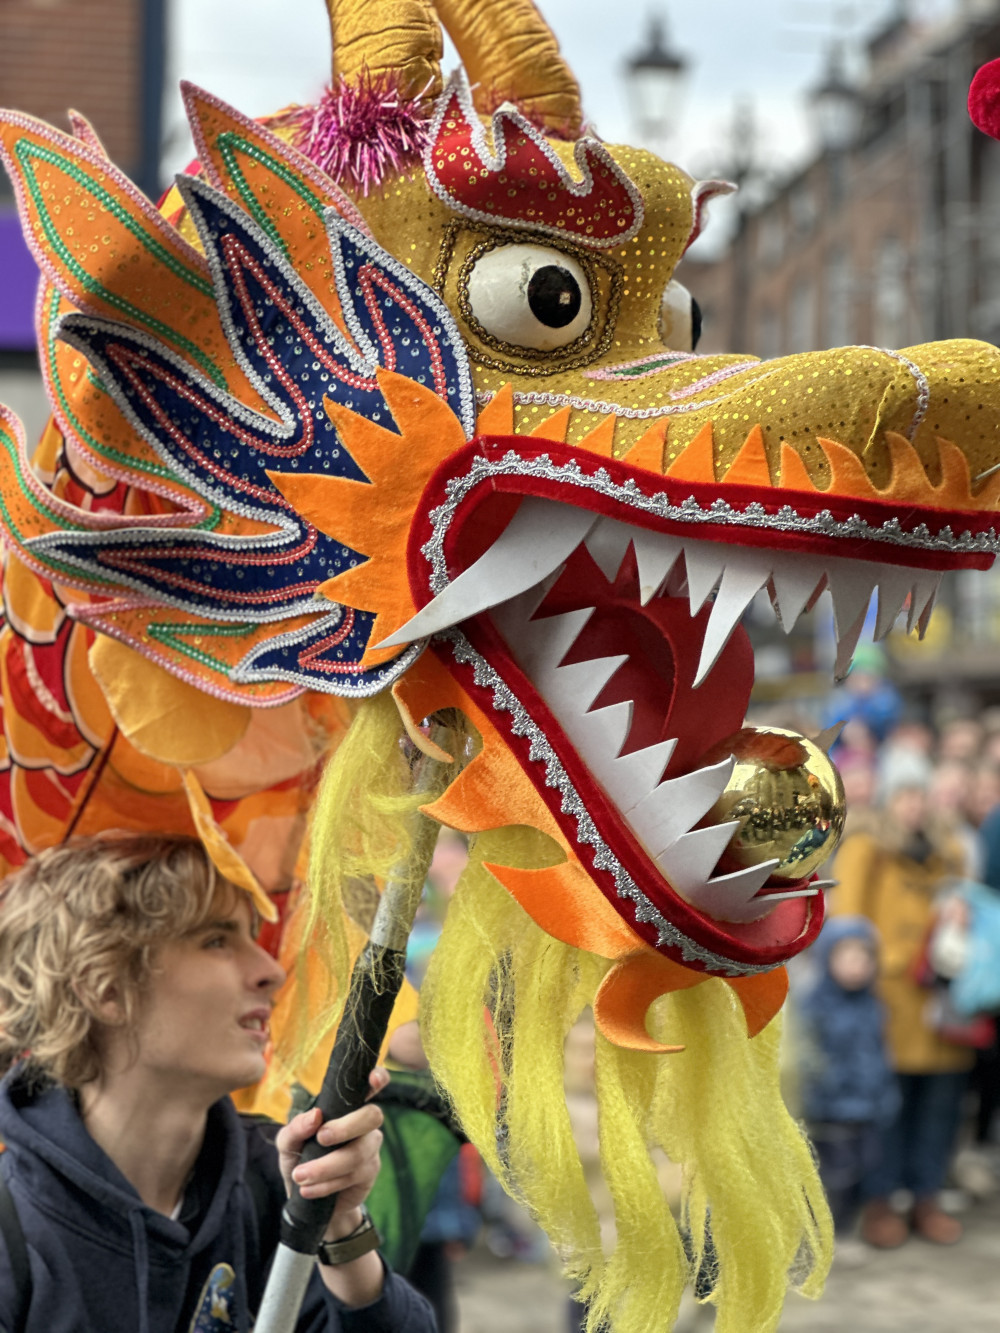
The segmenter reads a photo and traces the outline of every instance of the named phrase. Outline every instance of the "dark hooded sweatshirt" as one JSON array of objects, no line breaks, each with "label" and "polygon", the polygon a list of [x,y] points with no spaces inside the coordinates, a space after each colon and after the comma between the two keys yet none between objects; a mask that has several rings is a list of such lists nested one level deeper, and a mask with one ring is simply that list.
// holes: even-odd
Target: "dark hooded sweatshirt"
[{"label": "dark hooded sweatshirt", "polygon": [[[178,1221],[151,1210],[85,1129],[70,1095],[59,1086],[31,1087],[17,1067],[0,1083],[0,1138],[6,1146],[0,1164],[15,1203],[29,1253],[33,1291],[26,1333],[248,1333],[264,1289],[273,1243],[260,1238],[256,1205],[245,1175],[250,1162],[278,1214],[285,1194],[274,1146],[261,1126],[240,1117],[227,1097],[210,1108],[204,1144],[185,1193]],[[297,1329],[299,1333],[434,1333],[436,1325],[428,1303],[398,1276],[387,1271],[382,1297],[358,1311],[345,1308],[327,1290],[317,1272],[311,1279]],[[13,1282],[8,1254],[0,1238],[0,1329],[13,1305]]]}]

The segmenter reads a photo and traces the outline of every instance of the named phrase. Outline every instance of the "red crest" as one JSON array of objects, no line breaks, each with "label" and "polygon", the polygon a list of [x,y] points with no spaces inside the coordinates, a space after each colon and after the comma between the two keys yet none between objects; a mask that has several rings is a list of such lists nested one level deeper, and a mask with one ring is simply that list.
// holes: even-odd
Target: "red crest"
[{"label": "red crest", "polygon": [[644,208],[637,189],[603,146],[591,138],[576,141],[574,156],[581,178],[575,181],[544,135],[512,106],[498,108],[492,119],[492,151],[482,124],[473,107],[465,77],[454,76],[443,93],[433,118],[431,140],[423,161],[431,186],[447,205],[475,220],[558,235],[598,249],[620,245],[634,236],[643,222]]}]

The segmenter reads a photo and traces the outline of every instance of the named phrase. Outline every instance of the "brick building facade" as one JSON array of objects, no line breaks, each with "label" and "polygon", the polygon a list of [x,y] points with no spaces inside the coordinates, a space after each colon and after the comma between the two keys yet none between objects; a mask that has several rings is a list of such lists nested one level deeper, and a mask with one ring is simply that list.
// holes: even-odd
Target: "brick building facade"
[{"label": "brick building facade", "polygon": [[[844,152],[821,152],[760,202],[743,206],[728,250],[714,262],[685,261],[678,275],[697,297],[705,315],[700,351],[748,352],[767,359],[808,350],[854,344],[901,348],[946,338],[972,337],[1000,344],[1000,145],[976,130],[967,116],[967,90],[977,67],[1000,56],[1000,1],[968,0],[948,23],[927,31],[907,21],[903,8],[869,43],[867,80],[859,89],[859,128],[854,142]],[[955,690],[1000,705],[1000,572],[951,575],[945,580],[931,644],[913,657],[899,644],[895,668],[900,679],[929,701]]]},{"label": "brick building facade", "polygon": [[[0,0],[0,106],[18,109],[68,130],[66,111],[72,107],[90,120],[112,160],[154,198],[158,192],[166,0]],[[16,409],[34,437],[47,413],[35,363],[32,309],[38,271],[20,236],[11,188],[4,172],[0,170],[0,399]]]},{"label": "brick building facade", "polygon": [[1000,342],[1000,145],[977,132],[967,117],[966,98],[971,77],[980,65],[1000,55],[1000,3],[980,0],[946,25],[924,31],[898,14],[869,44],[869,76],[859,91],[861,118],[856,142],[844,152],[822,152],[760,204],[741,213],[731,246],[719,260],[707,264],[688,261],[682,278],[697,296],[705,312],[705,350],[743,350],[768,358],[794,352],[853,343],[897,347],[964,335]]}]

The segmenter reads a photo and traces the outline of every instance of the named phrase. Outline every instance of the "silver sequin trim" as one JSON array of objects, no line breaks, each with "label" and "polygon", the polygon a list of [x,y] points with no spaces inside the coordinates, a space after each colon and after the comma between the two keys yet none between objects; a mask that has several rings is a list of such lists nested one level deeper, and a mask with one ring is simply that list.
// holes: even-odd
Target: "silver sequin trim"
[{"label": "silver sequin trim", "polygon": [[755,975],[773,970],[774,964],[760,965],[744,964],[724,957],[698,944],[685,935],[659,911],[626,871],[599,832],[543,730],[536,724],[523,704],[486,659],[476,652],[462,633],[453,627],[435,637],[449,643],[455,658],[460,664],[472,666],[476,686],[492,689],[494,710],[512,715],[511,729],[514,735],[529,739],[529,760],[545,764],[545,784],[561,793],[561,810],[577,820],[577,841],[594,848],[594,866],[614,876],[618,896],[632,902],[637,922],[656,926],[658,947],[666,945],[679,950],[684,961],[705,966],[713,972],[729,976]]},{"label": "silver sequin trim", "polygon": [[1000,539],[994,527],[974,535],[968,530],[956,535],[949,524],[933,534],[924,522],[906,531],[896,517],[875,526],[856,514],[839,521],[826,508],[814,516],[803,516],[787,504],[771,515],[758,501],[738,510],[720,497],[704,506],[692,496],[673,504],[663,491],[647,496],[631,477],[623,483],[613,481],[604,467],[588,474],[575,459],[558,465],[546,454],[528,459],[510,450],[498,460],[475,456],[466,475],[448,481],[445,502],[429,513],[433,534],[421,549],[431,566],[430,587],[437,596],[449,582],[443,548],[446,535],[459,505],[478,484],[497,476],[529,476],[561,483],[605,496],[637,511],[672,521],[698,525],[711,524],[739,528],[777,530],[830,538],[872,541],[895,547],[960,554],[996,555],[1000,550]]}]

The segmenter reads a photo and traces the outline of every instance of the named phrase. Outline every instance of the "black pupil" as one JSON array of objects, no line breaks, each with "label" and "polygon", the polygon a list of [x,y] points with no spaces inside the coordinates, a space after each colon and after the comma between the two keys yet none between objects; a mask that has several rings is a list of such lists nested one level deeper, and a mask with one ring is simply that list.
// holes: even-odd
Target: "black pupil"
[{"label": "black pupil", "polygon": [[546,265],[536,270],[530,279],[527,290],[529,307],[540,323],[551,328],[563,328],[575,319],[581,308],[582,296],[577,279],[566,269],[557,265]]}]

